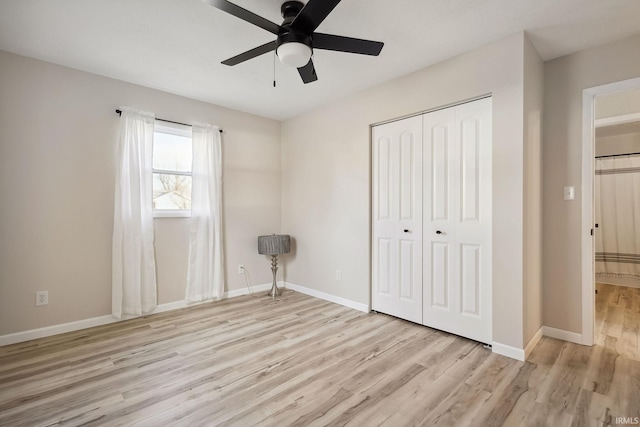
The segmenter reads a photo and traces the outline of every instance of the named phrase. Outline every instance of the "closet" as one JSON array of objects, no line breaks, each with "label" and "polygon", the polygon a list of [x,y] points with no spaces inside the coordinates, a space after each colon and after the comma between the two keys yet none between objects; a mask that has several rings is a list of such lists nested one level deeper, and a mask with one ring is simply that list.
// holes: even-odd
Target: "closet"
[{"label": "closet", "polygon": [[373,310],[487,343],[491,343],[491,268],[492,106],[491,97],[372,127],[372,306]]}]

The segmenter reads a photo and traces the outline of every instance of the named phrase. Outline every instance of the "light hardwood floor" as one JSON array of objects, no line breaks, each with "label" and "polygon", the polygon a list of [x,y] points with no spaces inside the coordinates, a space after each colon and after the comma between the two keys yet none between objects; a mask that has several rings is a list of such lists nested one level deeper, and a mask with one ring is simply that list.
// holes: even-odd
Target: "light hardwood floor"
[{"label": "light hardwood floor", "polygon": [[590,348],[544,337],[525,363],[493,354],[481,344],[380,314],[366,314],[288,290],[278,299],[246,296],[0,348],[0,426],[38,425],[138,425],[149,426],[196,425],[274,426],[301,425],[402,426],[407,425],[470,426],[563,426],[616,425],[616,417],[640,417],[640,361],[638,343],[640,319],[640,289],[598,285],[597,344]]}]

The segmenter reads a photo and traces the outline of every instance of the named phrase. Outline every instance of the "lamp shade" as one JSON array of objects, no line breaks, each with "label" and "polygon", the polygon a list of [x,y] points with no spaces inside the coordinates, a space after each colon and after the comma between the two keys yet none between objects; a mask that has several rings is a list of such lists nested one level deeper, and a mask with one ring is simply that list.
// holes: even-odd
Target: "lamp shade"
[{"label": "lamp shade", "polygon": [[259,236],[258,239],[258,254],[274,255],[288,253],[290,252],[290,235],[281,235],[271,234],[273,235]]}]

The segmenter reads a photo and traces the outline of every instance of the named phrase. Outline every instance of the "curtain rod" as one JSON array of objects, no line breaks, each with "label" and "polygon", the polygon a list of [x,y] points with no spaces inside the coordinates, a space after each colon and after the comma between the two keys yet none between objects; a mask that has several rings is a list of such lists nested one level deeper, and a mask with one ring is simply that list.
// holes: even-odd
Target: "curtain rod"
[{"label": "curtain rod", "polygon": [[[170,123],[187,126],[192,127],[192,125],[184,123],[168,120],[159,118],[155,118],[155,120],[157,120]],[[115,112],[119,115],[121,116],[122,111],[118,109],[116,109]],[[219,132],[222,133],[223,133],[223,129],[220,129]]]},{"label": "curtain rod", "polygon": [[637,152],[633,153],[627,153],[619,154],[607,155],[597,156],[594,158],[601,158],[612,157],[629,156],[636,155],[640,155],[640,152]]}]

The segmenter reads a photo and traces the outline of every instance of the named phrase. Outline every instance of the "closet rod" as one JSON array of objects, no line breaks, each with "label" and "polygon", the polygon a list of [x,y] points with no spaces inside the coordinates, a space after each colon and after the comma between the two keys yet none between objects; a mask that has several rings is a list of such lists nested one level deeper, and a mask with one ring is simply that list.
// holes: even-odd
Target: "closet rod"
[{"label": "closet rod", "polygon": [[607,155],[597,156],[594,158],[601,158],[614,157],[627,156],[640,155],[640,152],[636,152],[634,153],[627,153],[619,154]]},{"label": "closet rod", "polygon": [[[187,126],[192,127],[192,125],[184,123],[168,120],[159,118],[155,118],[155,120],[157,120],[170,123]],[[122,111],[118,109],[116,109],[115,112],[119,115],[121,115]],[[218,132],[223,133],[223,131],[221,128]]]}]

